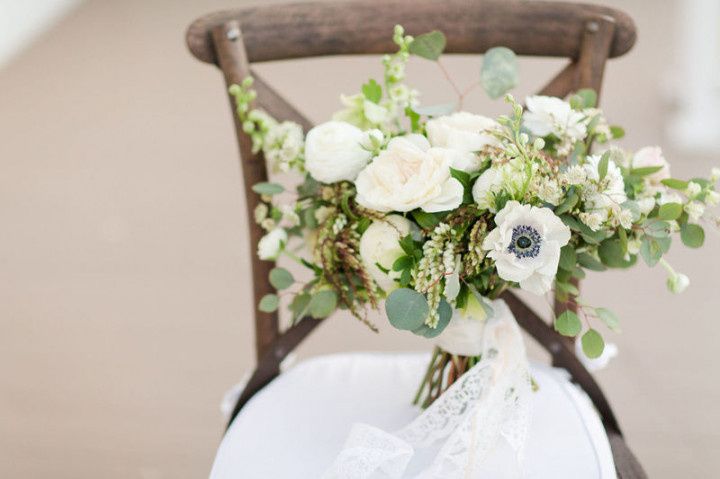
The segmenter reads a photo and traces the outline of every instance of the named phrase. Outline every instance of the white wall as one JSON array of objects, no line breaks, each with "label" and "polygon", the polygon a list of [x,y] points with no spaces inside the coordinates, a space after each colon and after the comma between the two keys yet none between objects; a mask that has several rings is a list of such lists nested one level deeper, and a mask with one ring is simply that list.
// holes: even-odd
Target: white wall
[{"label": "white wall", "polygon": [[52,25],[67,12],[80,3],[80,0],[0,0],[0,67],[4,66],[8,61]]}]

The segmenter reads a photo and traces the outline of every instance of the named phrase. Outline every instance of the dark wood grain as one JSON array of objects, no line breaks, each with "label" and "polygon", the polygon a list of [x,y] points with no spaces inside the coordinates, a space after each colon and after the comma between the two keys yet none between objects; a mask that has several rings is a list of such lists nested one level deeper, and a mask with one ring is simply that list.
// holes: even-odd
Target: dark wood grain
[{"label": "dark wood grain", "polygon": [[612,18],[617,26],[608,56],[615,57],[624,54],[633,46],[636,38],[634,23],[626,13],[607,7],[556,2],[534,2],[503,0],[385,0],[357,1],[291,4],[257,7],[213,13],[196,20],[187,30],[187,42],[192,53],[200,60],[210,63],[217,63],[211,36],[213,27],[231,20],[237,21],[242,28],[249,61],[256,62],[329,55],[382,54],[394,50],[391,35],[395,24],[402,24],[410,34],[420,34],[436,29],[444,32],[448,41],[446,51],[450,53],[481,53],[492,47],[507,46],[520,55],[549,56],[576,58],[580,56],[580,39],[584,31],[586,21],[592,17],[603,16]]}]

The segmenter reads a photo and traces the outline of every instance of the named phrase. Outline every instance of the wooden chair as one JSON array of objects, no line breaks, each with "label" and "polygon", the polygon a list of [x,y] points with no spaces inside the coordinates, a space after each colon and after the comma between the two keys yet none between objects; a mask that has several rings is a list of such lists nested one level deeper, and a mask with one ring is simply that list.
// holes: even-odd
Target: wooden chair
[{"label": "wooden chair", "polygon": [[[592,88],[599,92],[607,59],[626,54],[637,39],[633,21],[623,12],[600,6],[554,2],[518,2],[506,0],[406,0],[362,0],[357,1],[264,6],[209,14],[196,20],[187,31],[187,46],[198,60],[217,65],[222,71],[227,85],[239,83],[248,75],[254,76],[258,104],[277,119],[296,121],[307,131],[313,124],[252,70],[251,63],[331,55],[380,54],[395,51],[390,38],[395,24],[402,24],[410,35],[438,29],[447,35],[446,53],[482,53],[493,46],[507,46],[520,55],[568,58],[568,64],[541,90],[541,94],[563,97],[579,88]],[[576,357],[572,346],[512,293],[505,293],[504,297],[522,327],[551,354],[553,365],[567,370],[575,383],[587,393],[599,413],[608,438],[618,476],[623,479],[647,477],[627,446],[614,413],[598,385]],[[279,374],[281,362],[320,322],[306,317],[284,332],[279,330],[277,314],[262,312],[255,308],[257,366],[234,409],[231,421],[251,398]],[[256,306],[263,295],[274,291],[267,278],[273,263],[258,260],[253,249],[264,232],[251,220],[259,198],[249,187],[268,178],[262,154],[252,154],[250,139],[243,131],[234,112],[234,103],[231,99],[245,187],[247,219],[250,233],[254,295]]]}]

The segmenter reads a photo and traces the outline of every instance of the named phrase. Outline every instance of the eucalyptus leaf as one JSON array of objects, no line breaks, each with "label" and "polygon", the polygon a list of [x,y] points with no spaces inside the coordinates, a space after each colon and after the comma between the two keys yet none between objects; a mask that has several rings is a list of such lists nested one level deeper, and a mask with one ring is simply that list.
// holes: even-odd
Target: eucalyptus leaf
[{"label": "eucalyptus leaf", "polygon": [[292,275],[289,271],[284,268],[276,267],[271,270],[269,274],[269,280],[273,287],[274,287],[278,290],[282,290],[288,288],[294,283],[294,279]]},{"label": "eucalyptus leaf", "polygon": [[337,294],[331,290],[322,290],[313,294],[308,305],[308,310],[311,316],[316,319],[326,318],[327,317],[334,312],[337,306]]},{"label": "eucalyptus leaf", "polygon": [[274,294],[268,294],[263,296],[260,301],[258,305],[258,309],[263,312],[269,313],[273,312],[277,310],[279,305],[279,297]]},{"label": "eucalyptus leaf", "polygon": [[252,186],[252,190],[257,193],[263,195],[273,195],[281,193],[284,191],[284,187],[276,183],[264,182],[260,182]]},{"label": "eucalyptus leaf", "polygon": [[303,292],[296,295],[291,302],[289,308],[292,313],[294,320],[298,320],[306,315],[308,311],[308,308],[311,298],[310,294]]},{"label": "eucalyptus leaf", "polygon": [[412,331],[414,334],[431,339],[440,335],[448,325],[452,317],[452,308],[445,300],[441,300],[438,310],[438,315],[439,317],[437,325],[433,328],[424,324]]},{"label": "eucalyptus leaf", "polygon": [[497,99],[518,85],[518,64],[516,56],[514,52],[508,48],[504,47],[496,47],[488,50],[484,55],[480,74],[480,82],[483,88],[490,98]]},{"label": "eucalyptus leaf", "polygon": [[583,351],[588,358],[593,359],[600,357],[604,350],[605,344],[601,335],[595,329],[590,329],[584,333],[581,339],[582,347]]},{"label": "eucalyptus leaf", "polygon": [[577,255],[577,260],[578,264],[587,269],[594,271],[605,271],[606,267],[597,259],[592,255],[586,252],[583,252]]},{"label": "eucalyptus leaf", "polygon": [[696,224],[686,223],[681,226],[681,239],[684,244],[689,247],[694,248],[698,248],[702,246],[704,242],[705,235],[704,231],[702,227]]},{"label": "eucalyptus leaf", "polygon": [[436,30],[415,37],[409,46],[409,53],[429,60],[436,61],[440,56],[444,50],[446,43],[446,36],[441,32]]},{"label": "eucalyptus leaf", "polygon": [[616,268],[625,268],[630,266],[634,263],[625,259],[625,251],[621,240],[617,239],[609,239],[602,242],[598,248],[598,254],[602,263],[609,267]]},{"label": "eucalyptus leaf", "polygon": [[559,263],[559,267],[563,269],[568,271],[572,271],[575,267],[577,261],[577,257],[575,249],[573,245],[567,244],[561,248],[560,255]]},{"label": "eucalyptus leaf", "polygon": [[661,205],[658,211],[658,219],[669,221],[678,219],[681,215],[683,211],[683,206],[679,203],[672,202]]},{"label": "eucalyptus leaf", "polygon": [[424,325],[425,321],[429,314],[429,306],[424,295],[414,290],[407,288],[399,288],[390,293],[385,303],[385,310],[390,323],[397,329],[413,331]]},{"label": "eucalyptus leaf", "polygon": [[566,310],[555,319],[554,326],[555,330],[564,336],[573,337],[580,333],[582,325],[579,318],[576,313],[570,310]]}]

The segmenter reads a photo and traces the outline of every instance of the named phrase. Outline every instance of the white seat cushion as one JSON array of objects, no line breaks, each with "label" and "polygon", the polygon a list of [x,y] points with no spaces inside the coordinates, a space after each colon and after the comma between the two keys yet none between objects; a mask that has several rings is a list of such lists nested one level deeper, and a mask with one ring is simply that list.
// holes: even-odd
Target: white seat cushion
[{"label": "white seat cushion", "polygon": [[[318,479],[340,451],[353,423],[363,422],[388,431],[397,430],[412,420],[420,411],[410,404],[429,361],[428,354],[349,353],[317,357],[302,362],[280,376],[253,397],[244,407],[226,434],[218,451],[210,479],[269,478]],[[533,396],[533,415],[526,447],[523,478],[575,479],[615,478],[614,465],[608,441],[598,415],[587,396],[567,379],[567,372],[540,364],[532,364],[532,374],[540,389]],[[482,477],[515,477],[517,473],[508,470],[507,452],[499,449],[488,460],[494,473]]]}]

